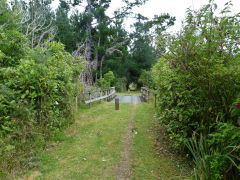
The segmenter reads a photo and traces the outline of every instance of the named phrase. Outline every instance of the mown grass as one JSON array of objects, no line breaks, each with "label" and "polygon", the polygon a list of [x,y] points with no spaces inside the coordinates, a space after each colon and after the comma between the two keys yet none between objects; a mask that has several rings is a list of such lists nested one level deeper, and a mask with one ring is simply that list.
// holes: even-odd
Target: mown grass
[{"label": "mown grass", "polygon": [[170,157],[165,155],[161,156],[154,150],[154,146],[156,143],[156,135],[153,130],[153,126],[156,120],[153,116],[155,113],[153,104],[142,103],[137,105],[137,111],[134,120],[134,129],[135,133],[133,141],[132,158],[132,179],[137,180],[148,180],[165,179],[163,180],[170,179],[186,179],[186,177],[180,176],[180,171],[175,162]]},{"label": "mown grass", "polygon": [[[36,169],[30,172],[21,179],[31,180],[33,179],[46,180],[63,180],[67,179],[80,180],[92,180],[99,179],[101,180],[116,179],[117,168],[122,157],[124,141],[123,137],[126,132],[127,126],[131,118],[133,107],[135,105],[128,103],[121,103],[119,112],[114,110],[114,103],[108,103],[104,102],[100,105],[96,103],[90,108],[86,105],[81,105],[75,123],[70,126],[64,133],[59,132],[54,135],[54,142],[48,146],[47,150],[39,154],[41,161],[41,165]],[[173,159],[167,155],[163,155],[159,156],[154,147],[156,144],[156,135],[152,125],[157,122],[153,117],[155,113],[153,104],[151,103],[141,103],[136,105],[136,113],[134,117],[134,127],[132,131],[134,135],[131,149],[132,153],[130,161],[131,165],[131,179],[137,180],[176,179],[187,179],[184,177],[180,176],[180,171]]]},{"label": "mown grass", "polygon": [[121,105],[119,111],[114,111],[114,103],[104,103],[101,105],[93,106],[91,109],[82,107],[79,111],[79,117],[76,121],[70,128],[66,130],[65,135],[60,135],[56,140],[59,142],[57,146],[49,149],[41,154],[42,163],[39,169],[40,173],[32,172],[28,173],[25,178],[33,176],[32,174],[37,174],[37,177],[33,177],[33,179],[46,179],[51,180],[62,179],[113,179],[116,173],[116,167],[121,157],[122,143],[122,136],[125,132],[125,130],[130,118],[131,110],[133,106],[132,104],[127,104]]}]

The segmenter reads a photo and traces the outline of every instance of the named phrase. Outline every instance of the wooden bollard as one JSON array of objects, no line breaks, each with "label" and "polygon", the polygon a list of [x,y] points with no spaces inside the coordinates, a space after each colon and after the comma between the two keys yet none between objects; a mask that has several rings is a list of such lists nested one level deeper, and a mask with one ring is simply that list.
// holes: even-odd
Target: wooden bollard
[{"label": "wooden bollard", "polygon": [[119,110],[119,98],[115,98],[115,110]]},{"label": "wooden bollard", "polygon": [[[89,100],[91,100],[91,93],[89,91]],[[91,108],[91,101],[89,104],[89,108]]]},{"label": "wooden bollard", "polygon": [[[106,96],[108,96],[108,90],[106,88],[105,93],[106,91]],[[108,97],[106,97],[106,101],[108,101]]]},{"label": "wooden bollard", "polygon": [[76,111],[78,111],[78,96],[76,94],[75,101],[76,107]]},{"label": "wooden bollard", "polygon": [[[105,97],[106,95],[106,90],[104,88],[103,93]],[[106,101],[106,97],[104,100]]]},{"label": "wooden bollard", "polygon": [[147,92],[147,100],[148,104],[150,100],[150,94],[148,90]]}]

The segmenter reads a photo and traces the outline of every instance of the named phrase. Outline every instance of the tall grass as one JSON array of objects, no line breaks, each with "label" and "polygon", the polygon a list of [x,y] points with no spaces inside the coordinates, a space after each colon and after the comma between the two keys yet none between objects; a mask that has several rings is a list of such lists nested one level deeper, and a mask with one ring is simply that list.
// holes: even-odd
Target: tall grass
[{"label": "tall grass", "polygon": [[195,179],[200,180],[206,180],[211,178],[211,172],[210,165],[208,160],[211,153],[210,153],[208,145],[205,139],[201,136],[200,140],[198,141],[195,135],[190,140],[186,142],[186,145],[189,150],[191,153],[192,154],[195,166],[194,171],[194,175]]},{"label": "tall grass", "polygon": [[[227,179],[231,179],[233,180],[238,179],[239,175],[239,168],[236,162],[235,161],[240,158],[235,156],[231,153],[240,147],[234,147],[230,145],[226,146],[223,148],[215,148],[210,146],[207,140],[207,137],[200,135],[199,139],[194,135],[191,139],[186,142],[186,146],[191,153],[195,165],[193,178],[196,180],[210,180]],[[229,177],[229,174],[235,174],[235,176],[233,176]],[[234,172],[237,168],[238,172]],[[233,173],[229,173],[229,171],[233,171]]]}]

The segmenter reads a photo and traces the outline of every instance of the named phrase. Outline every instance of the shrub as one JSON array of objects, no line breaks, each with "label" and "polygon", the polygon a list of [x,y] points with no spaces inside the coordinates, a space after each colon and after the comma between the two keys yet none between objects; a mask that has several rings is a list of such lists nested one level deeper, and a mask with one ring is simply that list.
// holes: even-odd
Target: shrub
[{"label": "shrub", "polygon": [[151,89],[155,89],[155,85],[153,80],[153,76],[151,71],[147,71],[143,70],[138,80],[138,83],[145,87],[147,87]]},{"label": "shrub", "polygon": [[1,171],[5,172],[9,172],[14,168],[27,165],[29,163],[28,159],[33,156],[38,149],[44,147],[47,139],[52,136],[51,132],[56,131],[71,123],[73,119],[73,109],[72,107],[74,95],[77,91],[76,75],[80,73],[83,69],[83,63],[77,63],[78,60],[74,58],[64,50],[64,47],[61,43],[51,42],[44,47],[37,47],[32,49],[15,64],[11,66],[1,66],[0,73],[0,146],[1,144],[0,153],[0,178],[1,176]]},{"label": "shrub", "polygon": [[106,89],[110,87],[110,82],[109,82],[105,79],[104,78],[100,78],[97,82],[98,87],[100,87],[102,89]]},{"label": "shrub", "polygon": [[127,79],[125,78],[117,78],[116,81],[116,86],[115,84],[116,90],[117,91],[122,92],[126,91]]},{"label": "shrub", "polygon": [[108,82],[110,83],[110,87],[114,81],[115,77],[112,71],[110,71],[104,74],[104,79]]},{"label": "shrub", "polygon": [[[201,137],[205,137],[207,153],[199,158],[206,163],[206,168],[200,168],[198,172],[206,173],[202,179],[210,179],[206,177],[212,179],[233,178],[238,179],[239,175],[237,166],[233,164],[239,164],[239,145],[236,137],[239,132],[239,112],[240,102],[238,96],[240,89],[240,73],[239,68],[240,60],[239,41],[240,15],[229,16],[230,7],[231,3],[227,3],[219,18],[215,13],[218,5],[211,2],[197,11],[188,10],[185,24],[180,34],[168,37],[168,51],[152,70],[158,93],[158,109],[160,122],[165,125],[170,138],[174,143],[175,147],[183,151],[192,151],[193,147],[201,143]],[[194,133],[196,137],[196,143],[186,148],[185,144],[191,139]],[[219,144],[223,143],[224,147]]]},{"label": "shrub", "polygon": [[100,78],[97,82],[97,86],[101,88],[102,89],[110,88],[112,83],[114,82],[115,77],[112,71],[110,71],[104,74],[104,78]]},{"label": "shrub", "polygon": [[1,27],[0,28],[0,41],[1,39],[0,48],[0,66],[3,67],[14,66],[18,64],[21,58],[23,58],[26,56],[27,52],[29,49],[27,45],[27,39],[22,34],[15,30],[7,30]]}]

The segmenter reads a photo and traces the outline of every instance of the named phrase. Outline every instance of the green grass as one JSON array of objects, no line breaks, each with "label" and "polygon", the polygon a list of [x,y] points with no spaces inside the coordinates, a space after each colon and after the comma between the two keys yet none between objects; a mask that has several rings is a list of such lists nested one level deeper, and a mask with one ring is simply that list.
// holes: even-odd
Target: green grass
[{"label": "green grass", "polygon": [[[64,137],[57,137],[64,140],[57,145],[57,146],[41,154],[42,164],[39,169],[40,173],[36,173],[39,175],[36,179],[63,179],[111,179],[116,173],[116,167],[121,157],[122,143],[121,144],[122,136],[125,132],[125,130],[130,118],[131,110],[133,106],[132,104],[122,104],[119,111],[114,111],[114,103],[104,103],[101,105],[95,106],[90,109],[86,108],[81,108],[79,112],[79,117],[76,121],[70,128],[66,130]],[[31,177],[33,173],[33,171],[26,176]]]},{"label": "green grass", "polygon": [[132,179],[136,180],[140,180],[173,179],[185,179],[179,176],[180,174],[179,170],[176,165],[176,163],[170,157],[166,156],[157,156],[157,152],[153,151],[155,143],[156,137],[154,133],[152,128],[155,120],[154,115],[154,108],[152,104],[142,103],[138,105],[136,115],[134,119],[134,127],[136,132],[134,136],[133,143],[132,158],[133,156],[132,165]]},{"label": "green grass", "polygon": [[[121,103],[119,112],[114,110],[114,103],[108,103],[104,102],[101,104],[95,103],[91,109],[86,105],[81,105],[78,112],[76,121],[63,133],[56,133],[54,137],[54,142],[48,146],[47,150],[39,154],[41,161],[40,167],[28,173],[21,179],[33,180],[31,179],[48,180],[73,180],[93,180],[97,179],[104,180],[108,180],[116,179],[117,172],[117,168],[122,157],[123,145],[123,138],[130,120],[132,116],[132,112],[134,105],[129,103]],[[136,113],[134,117],[134,135],[132,149],[131,169],[132,173],[131,179],[137,180],[164,179],[185,179],[182,177],[179,178],[179,171],[174,161],[169,156],[157,156],[154,146],[156,143],[156,135],[152,129],[153,125],[156,121],[153,116],[155,115],[153,104],[141,103],[136,105]]]}]

